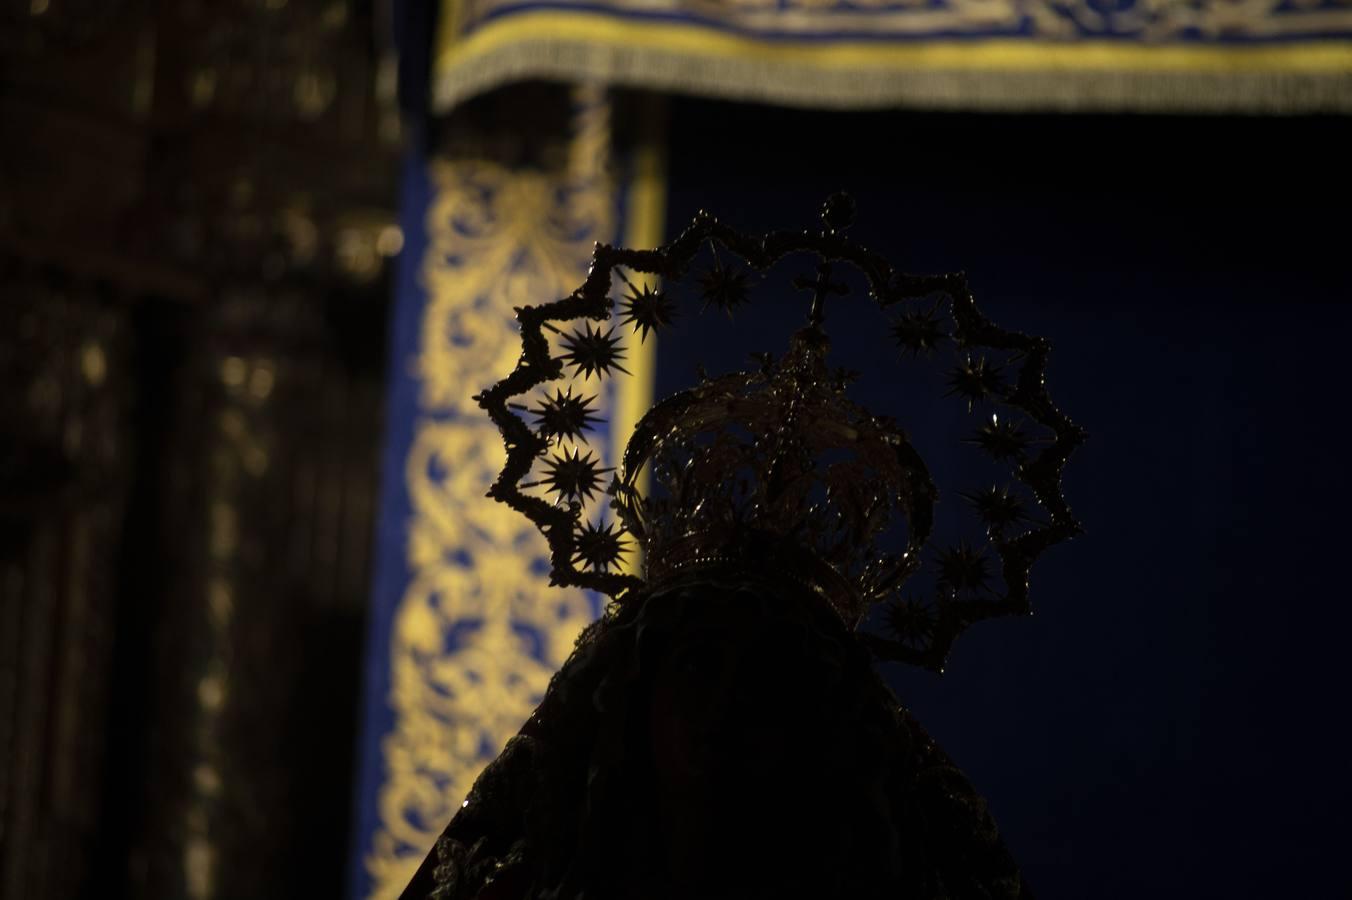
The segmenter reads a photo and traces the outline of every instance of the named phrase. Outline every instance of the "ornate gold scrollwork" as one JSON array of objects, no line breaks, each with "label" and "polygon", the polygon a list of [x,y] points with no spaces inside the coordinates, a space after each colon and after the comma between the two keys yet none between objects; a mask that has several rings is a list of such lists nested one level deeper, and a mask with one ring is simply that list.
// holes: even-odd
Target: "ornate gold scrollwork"
[{"label": "ornate gold scrollwork", "polygon": [[[434,193],[427,212],[428,243],[420,274],[426,295],[415,375],[421,385],[420,414],[403,476],[413,512],[407,531],[408,584],[394,614],[389,656],[394,727],[380,742],[385,771],[377,800],[379,825],[365,856],[374,898],[397,897],[479,773],[528,716],[595,609],[586,593],[549,588],[546,543],[525,519],[483,495],[504,460],[500,436],[469,399],[517,354],[513,307],[567,294],[585,273],[594,241],[613,239],[617,193],[604,161],[610,138],[606,102],[595,94],[582,101],[568,165],[558,172],[509,168],[488,160],[438,161],[432,171]],[[602,393],[600,414],[607,417],[611,398]]]}]

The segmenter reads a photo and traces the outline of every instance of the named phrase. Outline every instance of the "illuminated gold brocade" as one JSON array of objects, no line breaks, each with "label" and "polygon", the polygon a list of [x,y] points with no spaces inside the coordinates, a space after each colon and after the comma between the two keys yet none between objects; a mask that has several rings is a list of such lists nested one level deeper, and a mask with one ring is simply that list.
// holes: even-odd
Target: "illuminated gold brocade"
[{"label": "illuminated gold brocade", "polygon": [[[407,528],[406,560],[409,580],[394,616],[389,655],[393,728],[380,742],[385,775],[377,796],[378,825],[364,860],[372,879],[371,898],[397,897],[482,770],[529,715],[595,609],[585,592],[549,587],[546,543],[526,518],[484,496],[504,461],[500,435],[470,398],[512,364],[519,349],[512,308],[565,296],[584,278],[595,241],[614,241],[619,191],[610,171],[608,106],[600,93],[583,89],[567,166],[555,172],[511,168],[483,159],[435,162],[432,172],[433,192],[426,219],[428,243],[420,274],[426,297],[417,359],[411,367],[420,384],[419,414],[403,474],[412,512]],[[577,385],[588,394],[599,393],[599,415],[604,419],[633,402],[592,382]],[[608,457],[606,442],[597,441],[596,452]]]}]

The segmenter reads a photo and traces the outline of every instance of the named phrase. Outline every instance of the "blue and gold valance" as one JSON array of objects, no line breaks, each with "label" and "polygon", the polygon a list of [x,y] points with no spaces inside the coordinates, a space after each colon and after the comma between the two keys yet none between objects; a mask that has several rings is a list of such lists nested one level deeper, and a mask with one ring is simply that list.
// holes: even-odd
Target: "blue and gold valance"
[{"label": "blue and gold valance", "polygon": [[1281,112],[1352,111],[1352,3],[1347,0],[601,0],[444,0],[433,62],[433,105],[444,112],[468,97],[509,82],[535,78],[563,80],[600,79],[613,84],[784,104],[842,108],[901,106],[956,109],[1048,109]]}]

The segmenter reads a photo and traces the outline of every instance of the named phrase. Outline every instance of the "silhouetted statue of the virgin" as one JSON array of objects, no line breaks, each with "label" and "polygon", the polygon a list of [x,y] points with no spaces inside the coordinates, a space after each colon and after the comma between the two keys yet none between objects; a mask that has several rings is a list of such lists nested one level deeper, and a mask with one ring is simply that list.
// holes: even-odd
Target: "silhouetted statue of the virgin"
[{"label": "silhouetted statue of the virgin", "polygon": [[[845,237],[853,206],[839,194],[825,204],[823,231],[746,236],[702,214],[674,243],[649,252],[599,246],[587,282],[564,300],[518,311],[524,352],[514,372],[478,397],[503,433],[509,459],[490,493],[534,520],[550,543],[555,583],[599,590],[614,598],[605,615],[585,632],[527,724],[485,771],[408,888],[404,897],[621,900],[737,898],[1020,898],[1031,897],[978,794],[876,676],[873,660],[900,660],[939,670],[956,635],[979,618],[1028,612],[1028,570],[1041,551],[1079,531],[1059,489],[1061,468],[1084,434],[1053,406],[1043,384],[1048,343],[997,328],[978,312],[962,276],[908,277]],[[579,438],[591,422],[586,399],[569,391],[545,396],[530,426],[514,412],[520,399],[570,366],[584,374],[609,377],[623,359],[614,328],[630,324],[641,336],[672,321],[679,287],[694,281],[707,306],[730,309],[750,300],[748,269],[762,273],[790,254],[817,257],[808,320],[780,359],[764,358],[758,370],[711,379],[659,403],[638,423],[608,489],[594,454],[560,447]],[[891,316],[891,331],[904,351],[927,354],[948,343],[960,352],[948,384],[964,403],[998,408],[972,440],[1011,471],[1010,484],[964,493],[986,538],[937,551],[925,561],[937,490],[923,461],[898,425],[847,400],[848,378],[827,368],[826,303],[843,306],[848,285],[833,280],[833,266],[861,272],[869,297]],[[612,278],[628,286],[613,327],[561,329],[552,324],[610,316]],[[617,563],[634,540],[642,547],[643,577],[620,574]],[[587,509],[604,496],[615,515],[606,525]],[[707,247],[712,263],[689,277]]]}]

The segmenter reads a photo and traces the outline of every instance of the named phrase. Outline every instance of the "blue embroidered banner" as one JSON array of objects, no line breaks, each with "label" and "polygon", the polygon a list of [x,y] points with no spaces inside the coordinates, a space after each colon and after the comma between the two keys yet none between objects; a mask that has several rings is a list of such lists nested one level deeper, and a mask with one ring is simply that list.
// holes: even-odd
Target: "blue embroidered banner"
[{"label": "blue embroidered banner", "polygon": [[1278,111],[1352,111],[1352,2],[1345,0],[735,0],[445,0],[433,62],[434,104],[442,111],[475,94],[515,80],[596,78],[623,85],[797,105],[859,108],[893,106],[968,109],[1094,109]]},{"label": "blue embroidered banner", "polygon": [[[406,242],[398,277],[376,574],[368,632],[365,715],[351,886],[353,897],[397,898],[484,766],[527,719],[583,626],[600,611],[596,596],[548,587],[547,544],[527,519],[484,495],[503,463],[502,438],[471,397],[513,367],[519,351],[513,308],[567,295],[584,279],[595,241],[660,242],[662,188],[657,163],[647,151],[622,166],[610,165],[609,103],[600,89],[578,89],[566,161],[555,170],[507,166],[488,158],[409,158],[402,202]],[[597,397],[597,412],[616,434],[627,435],[651,393],[651,343],[628,342],[627,361],[638,376],[616,389],[578,378],[572,389]],[[615,459],[604,424],[588,443],[605,460]],[[596,498],[592,519],[604,515],[604,498]]]}]

